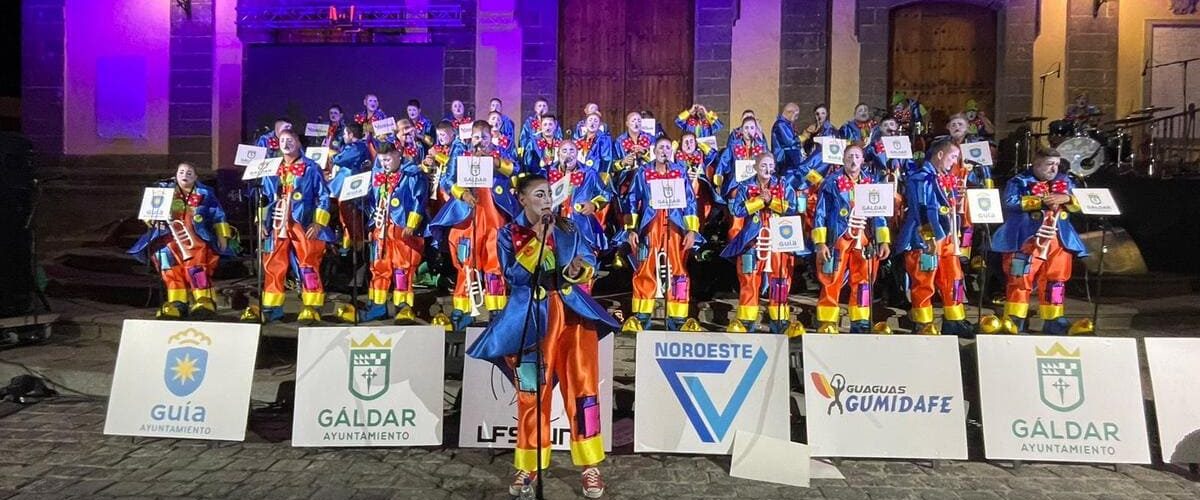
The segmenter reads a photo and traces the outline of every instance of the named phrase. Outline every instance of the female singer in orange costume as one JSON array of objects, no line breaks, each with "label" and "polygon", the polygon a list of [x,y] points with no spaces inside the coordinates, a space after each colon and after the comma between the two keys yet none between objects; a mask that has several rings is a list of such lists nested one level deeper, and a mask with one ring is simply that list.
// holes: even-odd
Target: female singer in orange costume
[{"label": "female singer in orange costume", "polygon": [[[518,436],[514,462],[517,471],[509,493],[515,496],[537,480],[539,448],[542,469],[550,466],[550,417],[552,391],[555,381],[559,385],[571,430],[571,452],[573,464],[583,467],[582,490],[585,497],[599,499],[605,488],[596,465],[605,458],[600,426],[598,355],[599,338],[617,328],[617,323],[588,293],[583,286],[595,273],[596,261],[578,228],[568,219],[556,217],[552,212],[550,185],[541,175],[527,175],[518,180],[517,191],[522,211],[498,231],[499,259],[511,291],[511,300],[468,350],[470,356],[491,362],[513,374],[517,393]],[[537,388],[541,384],[541,413],[537,411]],[[541,443],[537,442],[538,426],[541,430]]]}]

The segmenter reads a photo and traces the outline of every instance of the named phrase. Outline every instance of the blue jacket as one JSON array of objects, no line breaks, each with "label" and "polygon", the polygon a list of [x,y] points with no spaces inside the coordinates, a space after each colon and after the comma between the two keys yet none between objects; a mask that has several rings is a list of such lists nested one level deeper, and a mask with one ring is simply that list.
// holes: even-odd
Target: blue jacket
[{"label": "blue jacket", "polygon": [[[580,285],[588,282],[595,272],[597,261],[593,253],[585,250],[587,244],[573,224],[562,220],[550,230],[554,241],[552,251],[545,252],[542,262],[543,270],[541,283],[533,283],[534,271],[538,266],[537,257],[542,244],[530,235],[529,222],[522,211],[513,221],[498,230],[498,256],[509,290],[508,305],[490,323],[480,336],[466,351],[469,356],[491,362],[504,370],[508,369],[505,357],[521,353],[535,346],[547,334],[548,302],[544,293],[546,289],[556,291],[567,311],[595,327],[601,338],[620,326]],[[565,275],[566,267],[577,256],[585,262],[585,272],[579,279],[571,280]],[[529,316],[531,302],[534,316]],[[525,342],[520,343],[524,332]]]},{"label": "blue jacket", "polygon": [[[658,177],[654,163],[640,168],[635,172],[627,199],[625,227],[613,240],[618,244],[625,242],[629,231],[636,231],[643,241],[652,222],[663,216],[667,216],[669,224],[684,233],[695,231],[696,235],[694,248],[698,248],[705,240],[700,233],[694,193],[692,189],[687,189],[688,180],[686,168],[683,164],[677,162],[669,165],[666,176],[683,178],[685,182],[686,207],[677,209],[653,209],[650,203],[650,177]],[[635,267],[640,262],[642,255],[631,255]],[[643,244],[638,247],[644,252],[648,245]]]},{"label": "blue jacket", "polygon": [[398,171],[399,179],[395,185],[386,185],[375,179],[386,172],[381,169],[375,171],[372,177],[373,187],[365,198],[368,210],[367,225],[373,230],[375,225],[374,211],[381,201],[388,207],[388,215],[391,224],[402,227],[406,226],[414,230],[414,234],[422,234],[418,229],[424,221],[427,203],[430,197],[430,185],[419,164],[407,158]]},{"label": "blue jacket", "polygon": [[[770,188],[776,191],[770,204],[766,205],[759,197],[759,187],[756,180],[751,180],[738,186],[734,200],[729,205],[729,209],[733,216],[744,219],[744,224],[740,231],[726,246],[721,253],[722,257],[732,260],[754,249],[765,219],[776,217],[798,215],[804,213],[807,199],[798,196],[796,191],[790,188],[783,179],[773,178],[769,184]],[[798,254],[805,255],[811,252],[807,250]]]},{"label": "blue jacket", "polygon": [[[540,135],[536,129],[541,127],[538,122],[540,119],[531,114],[522,123],[517,145],[518,150],[523,150],[527,148],[532,140],[536,140],[536,137]],[[554,139],[562,139],[562,126],[556,128],[554,135]]]},{"label": "blue jacket", "polygon": [[650,162],[650,157],[656,140],[648,134],[639,133],[638,141],[645,149],[642,154],[636,156],[634,167],[628,168],[621,166],[620,162],[629,152],[625,145],[626,140],[633,140],[628,131],[621,133],[612,143],[611,150],[611,158],[608,171],[601,171],[602,178],[607,177],[615,190],[629,182],[635,172],[640,168]]},{"label": "blue jacket", "polygon": [[960,195],[956,187],[951,189],[949,194],[938,184],[938,176],[933,165],[927,161],[919,168],[914,169],[906,175],[904,193],[906,205],[905,218],[900,230],[900,236],[896,243],[898,252],[913,250],[927,250],[927,245],[921,233],[923,228],[928,230],[935,240],[940,241],[951,233],[950,211],[955,209],[951,206],[950,195],[957,199]]},{"label": "blue jacket", "polygon": [[840,137],[848,141],[853,142],[864,143],[870,139],[872,134],[869,132],[875,128],[874,120],[869,120],[870,130],[864,135],[858,124],[857,120],[852,118],[843,125],[840,130]]},{"label": "blue jacket", "polygon": [[736,160],[753,160],[756,155],[753,151],[756,147],[765,153],[770,151],[764,139],[758,136],[754,137],[751,144],[746,144],[744,137],[740,134],[731,137],[720,157],[713,178],[714,184],[718,186],[719,192],[723,194],[722,198],[729,196],[737,187],[736,172]]},{"label": "blue jacket", "polygon": [[[1022,246],[1029,238],[1034,237],[1044,218],[1046,207],[1040,202],[1040,196],[1032,195],[1032,188],[1039,183],[1030,171],[1026,170],[1013,178],[1007,183],[1003,197],[1005,220],[992,238],[992,250],[1003,253],[1020,252]],[[1078,257],[1084,257],[1088,255],[1086,248],[1069,219],[1069,214],[1080,212],[1080,206],[1073,192],[1075,186],[1070,177],[1064,174],[1058,174],[1049,185],[1062,182],[1067,186],[1067,192],[1071,197],[1071,203],[1063,205],[1056,222],[1058,238],[1064,249]]]},{"label": "blue jacket", "polygon": [[604,132],[597,132],[590,147],[585,151],[580,144],[582,140],[587,139],[585,135],[576,136],[575,141],[578,148],[583,157],[583,163],[587,166],[593,169],[598,173],[606,172],[610,171],[611,164],[613,160],[613,142],[610,136]]},{"label": "blue jacket", "polygon": [[780,114],[772,127],[772,137],[771,144],[778,171],[785,174],[798,167],[804,158],[804,152],[792,122]]},{"label": "blue jacket", "polygon": [[[469,189],[456,186],[457,172],[457,159],[462,156],[471,156],[470,151],[462,150],[453,152],[442,178],[441,189],[447,194],[448,201],[433,218],[429,220],[425,235],[433,239],[432,243],[436,248],[448,234],[450,228],[474,216],[474,209],[460,198]],[[494,162],[493,183],[491,194],[496,209],[506,218],[511,220],[520,210],[513,192],[513,183],[511,179],[521,172],[519,165],[496,149],[498,161]]]},{"label": "blue jacket", "polygon": [[[191,207],[192,219],[192,228],[194,236],[205,242],[212,250],[226,256],[233,256],[232,251],[227,248],[224,252],[220,252],[217,243],[217,236],[228,238],[232,237],[232,228],[226,221],[226,216],[221,206],[216,191],[202,183],[196,182],[192,194],[200,197],[199,204],[195,207]],[[150,248],[158,238],[172,238],[170,231],[158,224],[151,225],[147,230],[127,252],[144,263],[149,252],[157,249]],[[170,188],[176,188],[176,183],[171,181],[158,183],[155,187]],[[172,209],[173,217],[176,211]],[[167,203],[174,203],[173,199]]]},{"label": "blue jacket", "polygon": [[256,142],[256,146],[267,148],[267,157],[270,158],[276,157],[281,155],[277,141],[275,147],[270,146],[270,140],[277,139],[273,130],[264,134],[259,137]]},{"label": "blue jacket", "polygon": [[[690,132],[699,137],[713,136],[723,128],[723,124],[715,112],[709,110],[705,116],[693,116],[690,108],[679,113],[675,119],[675,123],[683,132]],[[661,129],[659,133],[661,136]]]},{"label": "blue jacket", "polygon": [[[841,168],[828,177],[822,185],[815,209],[811,234],[813,245],[824,244],[833,247],[838,239],[847,231],[854,193],[853,183]],[[867,221],[867,229],[863,231],[867,240],[879,243],[891,243],[890,234],[885,217],[870,217]],[[860,174],[859,184],[869,184],[875,182],[873,178],[864,174]],[[850,189],[842,190],[838,183],[850,182]]]},{"label": "blue jacket", "polygon": [[[315,221],[323,226],[317,237],[324,241],[334,241],[333,231],[328,227],[330,218],[329,208],[330,204],[330,191],[319,166],[310,159],[301,157],[306,167],[304,173],[298,178],[288,178],[293,190],[291,195],[290,220],[307,227]],[[277,176],[269,176],[262,179],[262,190],[267,202],[261,222],[265,231],[270,233],[272,226],[272,215],[282,188],[282,179]]]},{"label": "blue jacket", "polygon": [[[589,246],[596,252],[606,252],[610,247],[609,240],[600,221],[594,216],[579,214],[580,203],[590,201],[599,209],[604,207],[612,200],[612,195],[607,186],[602,182],[596,169],[584,164],[576,163],[576,169],[571,174],[571,193],[564,203],[564,210],[570,207],[566,216],[571,219]],[[564,166],[561,162],[551,165],[549,169],[536,172],[545,176],[551,184],[559,180],[561,175],[566,175]]]}]

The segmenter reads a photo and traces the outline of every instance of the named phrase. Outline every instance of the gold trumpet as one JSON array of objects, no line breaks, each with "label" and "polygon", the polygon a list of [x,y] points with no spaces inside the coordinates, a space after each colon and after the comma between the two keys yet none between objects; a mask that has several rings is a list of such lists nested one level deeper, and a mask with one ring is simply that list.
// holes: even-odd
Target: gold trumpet
[{"label": "gold trumpet", "polygon": [[660,299],[666,296],[670,283],[671,270],[666,251],[660,250],[655,253],[656,273],[657,278],[656,283],[656,293],[655,298]]},{"label": "gold trumpet", "polygon": [[191,259],[192,257],[189,251],[194,248],[195,244],[191,233],[184,222],[180,220],[170,220],[168,226],[175,242],[180,250],[182,260],[186,261]]},{"label": "gold trumpet", "polygon": [[272,216],[272,231],[277,239],[287,239],[287,224],[290,216],[291,206],[291,196],[285,193],[279,196],[276,202]]},{"label": "gold trumpet", "polygon": [[756,256],[759,260],[766,261],[762,272],[769,273],[773,272],[771,258],[771,231],[769,226],[764,224],[760,229],[756,242]]},{"label": "gold trumpet", "polygon": [[444,168],[440,165],[435,164],[432,168],[433,175],[432,180],[432,185],[430,195],[430,200],[435,200],[438,198],[440,182],[444,174]]},{"label": "gold trumpet", "polygon": [[468,267],[464,269],[467,282],[466,286],[471,308],[469,312],[470,316],[477,317],[480,313],[480,308],[485,304],[485,295],[483,281],[483,273],[477,269]]},{"label": "gold trumpet", "polygon": [[1051,243],[1057,236],[1057,221],[1059,210],[1057,207],[1051,210],[1044,211],[1044,217],[1041,225],[1035,234],[1035,239],[1034,243],[1039,251],[1035,258],[1044,262],[1047,258]]},{"label": "gold trumpet", "polygon": [[378,232],[378,239],[379,244],[376,254],[377,259],[382,257],[385,251],[385,244],[387,237],[388,209],[387,205],[389,196],[380,196],[373,214],[373,224]]}]

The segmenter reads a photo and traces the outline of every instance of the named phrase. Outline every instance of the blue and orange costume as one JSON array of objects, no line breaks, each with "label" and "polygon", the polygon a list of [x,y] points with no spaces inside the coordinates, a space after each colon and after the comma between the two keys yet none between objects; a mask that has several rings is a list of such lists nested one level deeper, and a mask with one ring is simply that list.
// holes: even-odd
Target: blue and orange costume
[{"label": "blue and orange costume", "polygon": [[[261,315],[264,322],[282,319],[285,291],[284,284],[293,255],[297,263],[303,307],[297,320],[303,322],[314,322],[320,319],[318,309],[324,304],[325,296],[320,274],[320,266],[325,250],[325,243],[335,240],[329,227],[330,215],[329,211],[330,201],[329,190],[320,167],[313,161],[301,156],[291,163],[285,159],[274,176],[263,178],[262,191],[268,202],[260,218],[261,228],[265,235],[263,260],[264,280]],[[317,238],[309,239],[305,231],[313,224],[318,225]],[[253,320],[259,319],[251,310],[242,319]]]},{"label": "blue and orange costume", "polygon": [[[550,166],[544,173],[551,187],[565,176],[570,176],[570,193],[559,209],[558,215],[571,220],[593,253],[598,255],[609,250],[610,246],[601,215],[611,199],[611,194],[601,181],[595,168],[579,163],[576,159],[574,163],[560,162]],[[579,212],[585,203],[591,203],[595,209],[589,216]]]},{"label": "blue and orange costume", "polygon": [[542,135],[539,135],[524,146],[520,160],[522,171],[529,172],[538,172],[543,171],[557,162],[558,149],[561,143],[561,139],[552,137],[548,138]]},{"label": "blue and orange costume", "polygon": [[427,147],[435,143],[436,130],[432,121],[422,114],[418,114],[417,118],[408,118],[415,130],[416,138]]},{"label": "blue and orange costume", "polygon": [[964,308],[965,292],[962,270],[954,239],[954,214],[965,200],[965,193],[959,193],[957,178],[951,172],[937,173],[932,163],[925,161],[923,166],[908,173],[905,184],[906,213],[897,244],[899,252],[905,252],[905,266],[909,274],[911,303],[910,317],[919,333],[937,333],[932,327],[933,317],[932,299],[935,289],[941,297],[943,305],[942,333],[964,335],[971,333],[974,328],[966,321]]},{"label": "blue and orange costume", "polygon": [[393,172],[379,169],[373,172],[371,190],[366,200],[373,213],[369,220],[371,240],[371,279],[368,295],[368,305],[360,317],[359,321],[371,321],[388,315],[387,303],[388,295],[392,291],[392,302],[397,309],[396,322],[412,321],[415,317],[413,312],[414,298],[413,287],[422,258],[424,243],[421,230],[427,202],[430,197],[430,185],[419,164],[411,157],[403,156],[400,168]]},{"label": "blue and orange costume", "polygon": [[872,136],[872,131],[877,127],[878,123],[873,119],[869,119],[865,121],[860,121],[855,118],[851,118],[840,128],[840,137],[854,143],[865,144]]},{"label": "blue and orange costume", "polygon": [[[375,135],[373,127],[373,122],[388,118],[382,109],[377,109],[372,112],[364,108],[363,110],[355,114],[353,118],[355,122],[363,126],[364,135],[364,139],[367,143],[368,150],[372,159],[375,157],[375,150],[378,145],[378,140]],[[395,142],[394,134],[388,134],[384,139],[388,142]]]},{"label": "blue and orange costume", "polygon": [[713,176],[713,181],[723,196],[730,196],[737,186],[735,167],[738,160],[754,160],[761,154],[768,151],[768,146],[762,137],[756,136],[748,141],[741,133],[730,138],[726,148],[722,152]]},{"label": "blue and orange costume", "polygon": [[675,123],[684,133],[689,132],[694,134],[699,137],[715,136],[724,126],[715,112],[711,111],[701,114],[693,113],[692,107],[679,113],[675,119]]},{"label": "blue and orange costume", "polygon": [[[690,298],[690,280],[687,269],[688,254],[704,241],[700,234],[694,195],[691,189],[685,189],[686,208],[668,209],[656,209],[651,206],[650,182],[678,178],[687,180],[686,168],[680,163],[665,164],[656,162],[638,169],[633,176],[627,200],[627,211],[624,215],[626,229],[614,239],[619,243],[627,241],[627,233],[634,230],[638,235],[638,247],[630,256],[635,272],[633,279],[632,317],[627,320],[624,330],[634,331],[646,328],[654,309],[657,291],[666,299],[666,329],[680,331],[688,317]],[[665,255],[667,284],[661,283],[657,268],[663,258],[659,254]],[[694,247],[684,248],[686,233],[695,233]],[[665,165],[664,171],[659,171],[658,165]]]},{"label": "blue and orange costume", "polygon": [[362,139],[355,142],[345,144],[342,148],[331,160],[334,167],[333,177],[329,181],[329,195],[332,200],[338,200],[338,215],[342,228],[342,236],[341,240],[342,248],[351,248],[353,244],[363,240],[364,226],[361,200],[354,200],[343,202],[339,200],[340,194],[346,178],[364,171],[372,165],[366,139]]},{"label": "blue and orange costume", "polygon": [[[531,143],[542,136],[540,129],[540,122],[542,117],[535,114],[530,114],[522,123],[517,145],[518,151],[518,156],[523,155],[523,151],[530,147]],[[562,127],[556,127],[553,139],[562,140]]]},{"label": "blue and orange costume", "polygon": [[813,228],[811,234],[814,245],[825,244],[832,255],[817,272],[822,288],[817,305],[816,318],[820,325],[818,330],[829,325],[836,329],[840,319],[839,298],[843,285],[847,282],[851,288],[848,311],[852,333],[868,333],[871,327],[870,322],[874,280],[879,263],[868,256],[875,244],[891,244],[890,231],[884,217],[870,217],[863,220],[864,228],[856,231],[850,228],[851,218],[855,205],[855,185],[874,183],[874,178],[864,173],[856,180],[839,168],[822,185],[814,214]]},{"label": "blue and orange costume", "polygon": [[712,178],[714,174],[714,163],[718,155],[717,151],[702,143],[697,143],[697,149],[690,152],[685,152],[678,148],[675,153],[676,161],[682,163],[690,173],[695,171],[698,175],[696,179],[690,182],[696,201],[696,208],[700,228],[704,226],[716,204],[716,200],[723,197],[718,196],[716,188],[713,183]]},{"label": "blue and orange costume", "polygon": [[792,121],[780,114],[772,127],[771,145],[778,172],[785,175],[790,173],[799,166],[805,157],[802,141],[799,138]]},{"label": "blue and orange costume", "polygon": [[[189,193],[177,186],[175,182],[164,182],[156,187],[175,188],[173,199],[165,201],[171,204],[171,223],[148,222],[150,227],[127,252],[143,263],[148,257],[159,272],[166,288],[166,301],[156,315],[160,318],[178,319],[190,314],[196,318],[215,313],[215,306],[212,278],[221,255],[233,255],[229,250],[219,251],[218,238],[232,238],[232,228],[227,222],[216,191],[197,181]],[[182,224],[191,238],[192,245],[186,249],[187,258],[166,224]],[[188,311],[189,288],[194,302]]]},{"label": "blue and orange costume", "polygon": [[[761,232],[777,218],[802,213],[806,202],[780,178],[772,178],[765,186],[755,178],[737,186],[734,200],[729,203],[729,209],[734,216],[743,220],[740,230],[722,251],[721,256],[734,262],[739,283],[739,303],[735,320],[731,322],[727,330],[731,332],[754,332],[759,318],[760,298],[765,292],[768,302],[767,314],[770,331],[777,334],[785,334],[791,321],[788,297],[791,286],[792,272],[794,265],[794,254],[787,252],[759,252],[760,243],[769,248],[766,241],[760,241]],[[771,200],[768,204],[760,197],[765,189],[771,194]],[[769,258],[770,272],[765,269]]]},{"label": "blue and orange costume", "polygon": [[[453,296],[452,322],[457,330],[461,330],[472,322],[471,312],[481,304],[473,304],[468,288],[468,281],[482,275],[481,286],[484,294],[482,307],[494,312],[503,309],[507,300],[503,273],[496,250],[497,232],[518,210],[510,179],[520,172],[520,167],[510,158],[503,155],[499,150],[479,151],[466,149],[452,156],[442,179],[441,189],[448,194],[449,200],[429,222],[425,235],[433,239],[435,247],[446,241],[451,260],[458,273]],[[464,188],[456,184],[458,159],[484,155],[493,158],[493,184],[491,188]],[[474,209],[462,197],[469,190],[477,198]]]},{"label": "blue and orange costume", "polygon": [[584,165],[593,169],[598,173],[608,172],[613,160],[613,140],[606,132],[598,132],[590,136],[585,132],[578,135],[574,140],[577,147],[579,157]]},{"label": "blue and orange costume", "polygon": [[[584,286],[594,275],[597,263],[581,234],[570,222],[561,219],[547,231],[546,242],[540,241],[523,212],[498,230],[498,251],[505,278],[511,288],[512,300],[493,320],[466,352],[472,357],[489,361],[512,375],[517,392],[517,417],[518,433],[514,462],[518,470],[532,472],[538,469],[537,456],[540,448],[543,469],[550,466],[551,435],[549,421],[554,383],[559,385],[571,430],[571,456],[576,465],[593,466],[605,458],[602,438],[598,367],[599,339],[617,328],[617,323],[590,295]],[[567,275],[568,265],[578,256],[584,263],[582,274],[574,276]],[[537,386],[541,384],[541,413],[537,413]],[[540,266],[542,270],[534,283],[534,270]],[[539,348],[542,366],[536,364]],[[539,425],[542,439],[537,443]]]},{"label": "blue and orange costume", "polygon": [[[1007,277],[1005,317],[1012,321],[1003,323],[1015,334],[1025,329],[1030,298],[1035,288],[1039,291],[1039,316],[1044,320],[1043,333],[1059,335],[1072,331],[1072,325],[1064,315],[1064,303],[1067,282],[1071,276],[1073,258],[1087,256],[1086,248],[1069,219],[1069,214],[1080,212],[1080,206],[1073,193],[1074,183],[1067,175],[1059,174],[1049,182],[1041,182],[1028,170],[1009,180],[1004,193],[1005,220],[992,239],[992,250],[1003,253],[1003,268]],[[1048,194],[1064,194],[1070,196],[1070,203],[1053,208],[1043,205],[1042,196]],[[1056,229],[1054,237],[1044,238],[1038,236],[1039,228],[1048,222]]]},{"label": "blue and orange costume", "polygon": [[279,140],[274,131],[272,130],[260,136],[256,141],[256,146],[267,148],[267,158],[273,158],[281,155]]},{"label": "blue and orange costume", "polygon": [[[616,201],[615,208],[620,216],[629,213],[626,207],[626,196],[631,188],[633,176],[639,169],[650,162],[654,140],[651,136],[639,130],[634,132],[625,131],[612,142],[612,160],[607,171],[600,171],[602,181],[609,185]],[[634,164],[629,167],[624,166],[620,161],[629,154],[634,154]]]}]

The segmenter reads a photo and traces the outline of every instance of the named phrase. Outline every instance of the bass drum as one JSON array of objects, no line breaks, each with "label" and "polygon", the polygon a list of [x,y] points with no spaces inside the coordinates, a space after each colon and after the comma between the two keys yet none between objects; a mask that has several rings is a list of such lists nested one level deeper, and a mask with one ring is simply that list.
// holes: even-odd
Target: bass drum
[{"label": "bass drum", "polygon": [[1087,136],[1078,136],[1066,140],[1057,146],[1056,150],[1069,165],[1068,169],[1070,173],[1078,177],[1084,178],[1097,172],[1105,163],[1105,151],[1103,146],[1099,141]]}]

